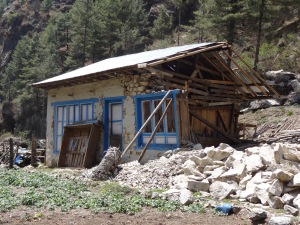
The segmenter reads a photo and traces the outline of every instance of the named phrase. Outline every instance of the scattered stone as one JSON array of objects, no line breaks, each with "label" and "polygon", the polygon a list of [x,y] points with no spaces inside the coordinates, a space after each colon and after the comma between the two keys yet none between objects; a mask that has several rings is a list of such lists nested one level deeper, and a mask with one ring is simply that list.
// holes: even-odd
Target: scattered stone
[{"label": "scattered stone", "polygon": [[236,149],[234,149],[230,146],[227,144],[221,143],[218,148],[210,147],[204,149],[205,153],[206,151],[207,156],[214,160],[214,161],[219,160],[223,160],[230,156],[234,151]]},{"label": "scattered stone", "polygon": [[299,214],[299,210],[289,205],[284,205],[284,208],[285,212],[294,216],[297,216]]},{"label": "scattered stone", "polygon": [[283,191],[283,184],[282,182],[278,180],[274,180],[269,189],[269,193],[272,195],[278,196],[282,196],[281,195]]},{"label": "scattered stone", "polygon": [[183,205],[188,205],[192,203],[193,203],[193,195],[191,191],[186,189],[182,190],[181,189],[180,196],[180,203]]},{"label": "scattered stone", "polygon": [[210,185],[207,179],[204,179],[200,181],[194,180],[188,180],[187,190],[188,189],[192,191],[197,192],[201,191],[208,192]]},{"label": "scattered stone", "polygon": [[269,221],[269,225],[292,225],[292,218],[288,216],[274,216],[272,217],[271,217]]},{"label": "scattered stone", "polygon": [[252,173],[250,172],[255,172],[259,170],[264,167],[264,165],[262,161],[262,158],[258,155],[251,155],[247,157],[245,161],[247,172]]},{"label": "scattered stone", "polygon": [[293,201],[294,197],[291,195],[287,193],[286,193],[281,197],[284,203],[285,204],[289,204]]},{"label": "scattered stone", "polygon": [[267,217],[267,212],[264,210],[260,208],[255,208],[251,209],[249,216],[249,219],[253,221],[264,221]]},{"label": "scattered stone", "polygon": [[293,206],[297,208],[298,209],[300,209],[300,194],[296,195],[298,196],[293,200]]},{"label": "scattered stone", "polygon": [[217,181],[213,183],[210,186],[209,190],[213,198],[220,200],[224,199],[231,194],[235,190],[233,186],[224,182]]},{"label": "scattered stone", "polygon": [[272,196],[271,197],[270,196],[268,200],[268,204],[271,208],[278,209],[282,209],[284,207],[284,203],[280,197],[276,196]]},{"label": "scattered stone", "polygon": [[283,182],[288,182],[293,179],[293,175],[294,176],[292,173],[285,171],[284,171],[281,169],[276,169],[274,172],[274,176],[278,179]]}]

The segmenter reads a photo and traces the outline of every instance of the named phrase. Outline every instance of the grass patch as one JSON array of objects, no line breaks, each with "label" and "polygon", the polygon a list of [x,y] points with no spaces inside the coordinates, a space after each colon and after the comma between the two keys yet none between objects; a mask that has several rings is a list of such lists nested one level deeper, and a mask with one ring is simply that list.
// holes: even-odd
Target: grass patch
[{"label": "grass patch", "polygon": [[[177,201],[168,201],[160,198],[156,199],[147,198],[139,194],[137,190],[121,186],[115,182],[106,182],[96,187],[100,189],[95,191],[90,191],[90,187],[80,181],[61,179],[52,177],[44,173],[38,172],[29,172],[22,170],[12,170],[0,169],[0,211],[8,211],[21,205],[31,207],[41,207],[53,210],[58,208],[62,211],[67,211],[76,208],[80,208],[89,209],[95,213],[103,211],[107,212],[133,214],[142,210],[143,207],[148,207],[155,208],[161,211],[173,211],[178,210],[192,212],[205,212],[203,205],[198,202],[187,206],[183,206]],[[35,217],[30,215],[29,218]]]}]

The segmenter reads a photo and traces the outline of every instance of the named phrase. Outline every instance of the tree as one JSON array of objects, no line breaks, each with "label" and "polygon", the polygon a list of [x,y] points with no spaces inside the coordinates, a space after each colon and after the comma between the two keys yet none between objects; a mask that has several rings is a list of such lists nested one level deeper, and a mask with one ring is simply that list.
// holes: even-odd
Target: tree
[{"label": "tree", "polygon": [[71,16],[71,34],[70,53],[67,62],[71,68],[76,68],[80,66],[84,66],[87,59],[87,45],[91,38],[91,34],[90,30],[93,25],[91,23],[94,11],[93,8],[94,4],[92,0],[77,0],[74,4],[70,12]]},{"label": "tree", "polygon": [[150,35],[155,39],[162,40],[167,38],[170,37],[170,36],[172,32],[172,15],[171,17],[164,6],[162,6],[157,17],[154,21],[153,23],[153,27],[150,30]]},{"label": "tree", "polygon": [[208,0],[203,1],[199,0],[197,9],[193,12],[194,15],[194,19],[190,21],[190,25],[184,26],[185,29],[188,30],[187,34],[192,41],[193,43],[196,39],[198,43],[199,43],[207,41],[210,41],[212,37],[211,38],[210,30],[212,26],[212,24],[210,20],[209,19],[210,10],[212,6],[210,5],[212,1]]},{"label": "tree", "polygon": [[116,7],[115,9],[117,13],[116,14],[119,21],[118,26],[119,24],[118,31],[120,35],[118,39],[114,45],[114,50],[116,55],[121,55],[138,52],[144,50],[145,44],[144,39],[148,32],[147,24],[147,20],[148,16],[144,9],[144,4],[142,0],[115,0],[114,3]]}]

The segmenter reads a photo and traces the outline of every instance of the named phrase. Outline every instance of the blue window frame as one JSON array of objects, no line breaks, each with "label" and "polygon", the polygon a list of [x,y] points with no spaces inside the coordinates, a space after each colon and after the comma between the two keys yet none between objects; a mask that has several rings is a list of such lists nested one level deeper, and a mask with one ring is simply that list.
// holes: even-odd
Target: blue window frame
[{"label": "blue window frame", "polygon": [[[176,107],[176,95],[180,90],[175,90],[171,92],[166,100],[162,105],[146,127],[143,130],[141,134],[137,140],[137,148],[141,148],[145,146],[149,140],[152,133],[163,112],[164,112],[167,104],[172,98],[172,103],[166,114],[153,139],[151,142],[150,147],[152,149],[163,150],[175,148],[179,147],[178,132],[177,112]],[[135,96],[136,118],[136,133],[139,130],[159,103],[164,96],[165,96],[166,92],[142,95]]]},{"label": "blue window frame", "polygon": [[120,150],[123,150],[123,116],[124,118],[123,111],[123,102],[125,97],[123,96],[118,96],[120,97],[116,97],[104,98],[102,99],[104,108],[103,109],[103,114],[104,136],[103,147],[104,151],[103,154],[105,154],[107,149],[112,145],[115,145],[116,147],[120,147]]},{"label": "blue window frame", "polygon": [[54,153],[57,154],[60,152],[61,145],[65,126],[68,125],[79,123],[83,124],[94,123],[97,121],[94,111],[95,107],[95,103],[100,100],[97,98],[90,98],[92,99],[79,100],[51,103],[54,108]]}]

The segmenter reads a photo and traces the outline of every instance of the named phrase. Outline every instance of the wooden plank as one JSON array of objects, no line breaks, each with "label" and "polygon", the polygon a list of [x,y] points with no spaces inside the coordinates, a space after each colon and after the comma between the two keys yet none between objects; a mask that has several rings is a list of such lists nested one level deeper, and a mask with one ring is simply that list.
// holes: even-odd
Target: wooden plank
[{"label": "wooden plank", "polygon": [[192,111],[188,112],[194,117],[202,122],[208,126],[222,135],[228,139],[234,142],[235,143],[240,144],[241,142],[240,140],[230,135],[219,128],[212,123],[208,121],[204,118],[198,115]]},{"label": "wooden plank", "polygon": [[179,103],[180,114],[179,114],[181,125],[180,123],[181,129],[181,139],[188,140],[190,140],[190,129],[189,112],[189,108],[187,100],[180,98],[182,99],[178,99]]},{"label": "wooden plank", "polygon": [[212,103],[208,103],[208,106],[220,106],[227,105],[231,105],[234,103],[232,102],[216,102]]}]

